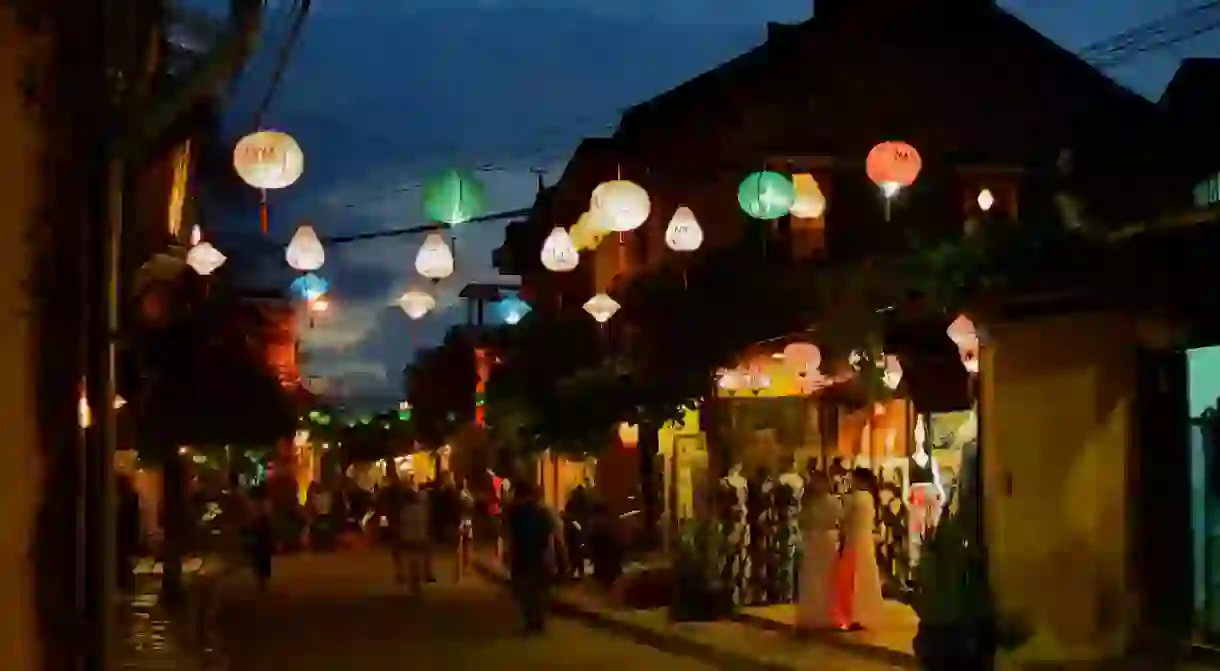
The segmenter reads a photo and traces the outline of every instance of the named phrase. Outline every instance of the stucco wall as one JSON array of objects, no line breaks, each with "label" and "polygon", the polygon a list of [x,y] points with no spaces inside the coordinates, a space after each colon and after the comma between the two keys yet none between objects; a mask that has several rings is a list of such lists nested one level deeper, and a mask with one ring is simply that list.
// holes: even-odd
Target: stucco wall
[{"label": "stucco wall", "polygon": [[0,510],[4,511],[0,525],[0,592],[5,612],[0,618],[0,668],[17,671],[38,669],[37,634],[30,590],[33,580],[28,551],[37,499],[37,435],[34,404],[34,381],[29,300],[24,289],[29,278],[31,255],[27,241],[28,222],[33,218],[39,146],[39,130],[26,110],[19,87],[29,53],[10,6],[0,4],[0,145],[4,150],[0,166],[0,371],[4,372],[0,393],[0,433],[3,437],[4,466],[0,471]]},{"label": "stucco wall", "polygon": [[1131,437],[1135,376],[1135,328],[1127,318],[1109,315],[1077,315],[992,328],[983,359],[982,417],[987,533],[993,569],[993,583],[1004,607],[1026,615],[1037,633],[1018,654],[1030,660],[1087,660],[1121,654],[1135,622],[1135,600],[1128,595],[1128,453],[1134,443]]}]

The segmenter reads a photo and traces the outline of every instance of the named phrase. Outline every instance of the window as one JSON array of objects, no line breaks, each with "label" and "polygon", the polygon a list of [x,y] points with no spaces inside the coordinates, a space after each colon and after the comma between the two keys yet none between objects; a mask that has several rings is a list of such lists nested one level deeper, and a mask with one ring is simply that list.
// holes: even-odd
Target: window
[{"label": "window", "polygon": [[1196,207],[1203,208],[1208,208],[1220,202],[1220,173],[1212,175],[1197,185],[1194,190],[1194,203]]}]

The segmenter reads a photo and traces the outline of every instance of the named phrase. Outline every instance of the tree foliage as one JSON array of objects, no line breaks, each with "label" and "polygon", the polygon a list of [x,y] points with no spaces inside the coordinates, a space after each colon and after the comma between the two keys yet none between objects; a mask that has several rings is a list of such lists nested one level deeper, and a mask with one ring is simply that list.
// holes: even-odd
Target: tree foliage
[{"label": "tree foliage", "polygon": [[345,467],[353,463],[371,462],[413,452],[415,445],[415,434],[412,421],[403,419],[395,412],[384,412],[341,423],[335,434],[335,444],[339,446],[342,462]]},{"label": "tree foliage", "polygon": [[449,331],[441,345],[418,352],[414,362],[404,370],[404,385],[411,408],[412,423],[417,441],[431,448],[441,447],[451,433],[474,417],[476,376],[474,351],[476,342],[471,333],[461,327],[455,327]]}]

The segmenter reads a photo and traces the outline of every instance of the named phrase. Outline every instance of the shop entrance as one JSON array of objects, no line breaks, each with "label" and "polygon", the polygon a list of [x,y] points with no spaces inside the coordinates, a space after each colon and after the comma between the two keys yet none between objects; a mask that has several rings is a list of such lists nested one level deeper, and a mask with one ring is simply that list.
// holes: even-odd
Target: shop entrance
[{"label": "shop entrance", "polygon": [[1190,350],[1187,355],[1188,398],[1190,417],[1190,473],[1193,585],[1192,593],[1194,622],[1197,639],[1211,645],[1220,644],[1220,469],[1220,462],[1217,458],[1217,439],[1220,423],[1220,345]]}]

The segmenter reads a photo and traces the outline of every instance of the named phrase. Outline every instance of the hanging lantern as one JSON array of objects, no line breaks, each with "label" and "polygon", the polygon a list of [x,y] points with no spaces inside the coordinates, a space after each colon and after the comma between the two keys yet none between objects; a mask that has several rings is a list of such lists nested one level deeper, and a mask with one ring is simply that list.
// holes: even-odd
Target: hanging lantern
[{"label": "hanging lantern", "polygon": [[665,240],[668,247],[677,252],[691,252],[697,250],[703,242],[703,232],[694,214],[690,208],[683,206],[677,209],[670,221],[665,234]]},{"label": "hanging lantern", "polygon": [[946,330],[947,335],[958,348],[963,365],[969,373],[979,373],[979,348],[980,344],[976,326],[966,315],[960,315]]},{"label": "hanging lantern", "polygon": [[790,210],[793,216],[809,219],[815,219],[822,216],[826,207],[826,199],[814,177],[808,173],[799,173],[794,175],[792,181],[795,194],[794,201]]},{"label": "hanging lantern", "polygon": [[717,384],[722,389],[731,393],[743,389],[746,385],[745,377],[741,370],[737,368],[731,369],[722,369],[718,374]]},{"label": "hanging lantern", "polygon": [[506,324],[513,325],[519,323],[522,318],[532,310],[529,304],[516,297],[508,297],[496,303],[496,309],[500,317]]},{"label": "hanging lantern", "polygon": [[202,232],[200,226],[196,225],[192,227],[189,240],[189,244],[192,246],[198,245],[202,240]]},{"label": "hanging lantern", "polygon": [[989,189],[984,188],[980,192],[977,197],[976,201],[980,209],[984,212],[989,211],[995,203],[995,197]]},{"label": "hanging lantern", "polygon": [[233,161],[234,167],[240,178],[251,186],[260,189],[276,189],[285,188],[295,183],[303,175],[304,157],[301,148],[293,138],[285,133],[270,130],[257,132],[246,136],[239,141],[234,150]]},{"label": "hanging lantern", "polygon": [[285,255],[288,265],[297,270],[305,272],[318,270],[324,265],[325,257],[325,252],[321,242],[312,226],[302,225],[297,230],[287,247]]},{"label": "hanging lantern", "polygon": [[882,375],[882,382],[888,389],[893,390],[897,389],[903,377],[903,371],[898,358],[896,355],[883,355],[884,363],[884,371]]},{"label": "hanging lantern", "polygon": [[425,184],[422,196],[425,215],[428,219],[453,225],[464,223],[485,213],[486,191],[483,185],[471,174],[456,170],[448,170]]},{"label": "hanging lantern", "polygon": [[603,324],[613,317],[621,307],[619,303],[605,293],[600,293],[587,301],[583,306],[584,310],[594,318],[599,323]]},{"label": "hanging lantern", "polygon": [[650,214],[651,206],[649,195],[644,188],[633,182],[619,179],[602,183],[592,193],[590,211],[595,212],[601,217],[600,221],[609,231],[624,232],[635,230],[644,224]]},{"label": "hanging lantern", "polygon": [[775,220],[788,214],[794,202],[796,193],[792,182],[784,175],[771,171],[761,171],[750,174],[741,182],[738,192],[738,202],[743,211],[751,217],[763,220]]},{"label": "hanging lantern", "polygon": [[454,256],[443,236],[433,231],[426,237],[417,254],[415,261],[415,268],[419,274],[434,281],[438,281],[449,277],[454,271]]},{"label": "hanging lantern", "polygon": [[414,320],[418,320],[436,307],[436,301],[429,293],[418,290],[409,290],[398,299],[398,304],[408,317]]},{"label": "hanging lantern", "polygon": [[210,275],[225,263],[227,257],[208,242],[202,242],[191,247],[186,256],[186,263],[200,275],[205,276]]},{"label": "hanging lantern", "polygon": [[627,422],[620,422],[618,429],[618,436],[621,444],[624,448],[631,449],[637,447],[639,442],[639,434],[640,430],[639,425]]},{"label": "hanging lantern", "polygon": [[787,365],[791,367],[799,377],[805,377],[818,370],[821,362],[821,354],[819,348],[811,343],[803,342],[794,342],[787,345],[782,353]]},{"label": "hanging lantern", "polygon": [[902,188],[908,187],[914,183],[922,167],[921,157],[915,148],[904,142],[882,142],[874,147],[869,153],[866,160],[866,171],[869,179],[881,189],[887,198],[891,198]]},{"label": "hanging lantern", "polygon": [[544,267],[553,272],[570,272],[578,266],[579,260],[579,253],[567,231],[561,227],[555,227],[544,242],[541,252],[541,260]]},{"label": "hanging lantern", "polygon": [[290,286],[290,290],[301,298],[307,301],[312,301],[320,297],[326,293],[329,287],[328,282],[324,279],[312,273],[308,273],[295,279]]},{"label": "hanging lantern", "polygon": [[591,250],[596,248],[604,239],[608,233],[599,220],[599,217],[590,211],[586,211],[569,230],[569,235],[577,251]]}]

